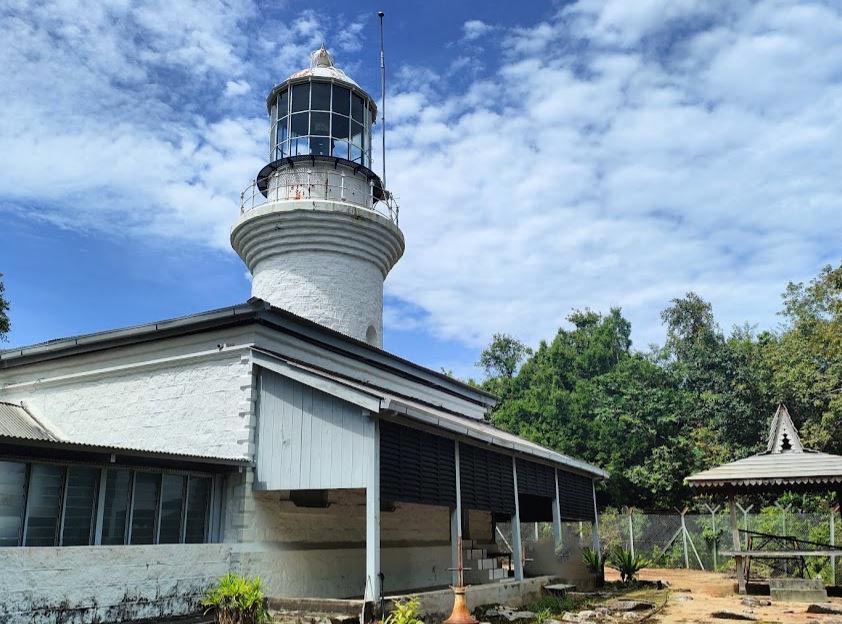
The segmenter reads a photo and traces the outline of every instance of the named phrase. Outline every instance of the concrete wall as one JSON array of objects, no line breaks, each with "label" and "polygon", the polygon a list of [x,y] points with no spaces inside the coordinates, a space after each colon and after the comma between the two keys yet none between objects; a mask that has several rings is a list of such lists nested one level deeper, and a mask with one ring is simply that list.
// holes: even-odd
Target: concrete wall
[{"label": "concrete wall", "polygon": [[250,457],[253,426],[251,363],[246,349],[219,349],[215,346],[228,338],[224,334],[191,344],[181,340],[158,343],[156,352],[143,347],[114,351],[104,356],[87,356],[5,372],[0,377],[0,400],[19,403],[23,400],[34,414],[70,441],[100,445],[237,458]]},{"label": "concrete wall", "polygon": [[[255,512],[249,516],[237,511],[231,513],[225,523],[230,527],[227,537],[243,540],[235,546],[234,567],[244,573],[259,576],[264,580],[268,594],[279,597],[291,596],[341,598],[363,596],[365,574],[365,490],[331,490],[329,494],[329,507],[322,509],[298,507],[288,499],[288,492],[258,492],[239,503]],[[384,576],[384,591],[391,592],[447,585],[450,580],[449,510],[445,508],[399,503],[394,510],[381,513],[381,563]]]},{"label": "concrete wall", "polygon": [[98,621],[109,622],[195,613],[200,610],[199,600],[212,582],[228,571],[230,560],[230,546],[220,544],[195,545],[119,546],[44,548],[0,548],[0,621],[9,624],[37,623],[42,624],[78,624]]}]

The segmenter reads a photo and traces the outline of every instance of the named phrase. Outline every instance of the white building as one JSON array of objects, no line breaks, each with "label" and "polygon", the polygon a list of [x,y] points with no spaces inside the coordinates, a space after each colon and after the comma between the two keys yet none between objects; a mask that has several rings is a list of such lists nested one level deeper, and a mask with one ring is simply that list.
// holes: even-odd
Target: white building
[{"label": "white building", "polygon": [[[0,622],[88,622],[157,618],[196,612],[201,595],[215,578],[229,571],[261,576],[271,598],[355,598],[375,602],[388,593],[448,586],[462,536],[471,584],[495,583],[496,596],[515,600],[541,584],[523,582],[538,559],[524,557],[519,521],[553,521],[558,542],[563,520],[597,523],[592,482],[607,477],[603,470],[493,428],[485,419],[496,399],[487,393],[381,350],[383,280],[405,250],[396,207],[371,166],[371,129],[377,110],[372,98],[338,69],[324,48],[313,54],[311,66],[274,88],[266,101],[271,119],[270,161],[243,197],[242,213],[232,230],[231,243],[253,273],[253,298],[246,303],[182,318],[53,341],[0,353]],[[511,570],[493,540],[497,522],[513,525]],[[571,575],[578,566],[576,551],[566,561]]]}]

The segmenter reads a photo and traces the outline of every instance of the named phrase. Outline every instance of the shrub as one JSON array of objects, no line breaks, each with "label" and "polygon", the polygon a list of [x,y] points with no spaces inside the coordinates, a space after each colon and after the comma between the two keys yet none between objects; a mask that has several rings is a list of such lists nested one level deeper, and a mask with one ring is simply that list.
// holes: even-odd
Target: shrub
[{"label": "shrub", "polygon": [[591,572],[598,573],[602,572],[604,565],[604,558],[601,553],[591,548],[585,548],[583,551],[582,556],[584,563]]},{"label": "shrub", "polygon": [[621,582],[625,584],[633,580],[640,570],[648,565],[648,561],[638,554],[633,555],[630,551],[618,546],[612,551],[610,559],[612,564],[616,567],[620,574]]},{"label": "shrub", "polygon": [[422,620],[418,617],[418,613],[420,604],[419,600],[417,596],[411,596],[405,601],[398,601],[394,602],[392,610],[386,618],[383,624],[423,624]]},{"label": "shrub", "polygon": [[249,578],[230,573],[219,579],[216,585],[207,592],[201,603],[206,609],[206,613],[214,610],[216,619],[219,624],[264,624],[270,621],[265,598],[261,588],[261,581],[259,577]]}]

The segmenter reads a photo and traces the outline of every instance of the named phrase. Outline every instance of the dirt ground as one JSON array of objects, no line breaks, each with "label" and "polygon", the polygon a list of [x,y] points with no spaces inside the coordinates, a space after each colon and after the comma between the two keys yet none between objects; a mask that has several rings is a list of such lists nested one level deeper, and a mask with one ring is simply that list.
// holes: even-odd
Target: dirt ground
[{"label": "dirt ground", "polygon": [[[651,620],[666,624],[726,623],[730,620],[712,619],[711,612],[722,610],[748,614],[762,622],[777,622],[783,624],[842,624],[842,615],[823,615],[806,613],[807,603],[790,603],[774,602],[769,607],[751,607],[741,604],[741,597],[734,593],[734,580],[723,574],[690,570],[658,569],[643,569],[639,575],[641,580],[666,581],[670,587],[670,595],[666,607]],[[615,570],[606,567],[606,580],[620,580]],[[827,605],[842,610],[842,599],[833,597]],[[768,596],[756,596],[762,600],[768,600]]]}]

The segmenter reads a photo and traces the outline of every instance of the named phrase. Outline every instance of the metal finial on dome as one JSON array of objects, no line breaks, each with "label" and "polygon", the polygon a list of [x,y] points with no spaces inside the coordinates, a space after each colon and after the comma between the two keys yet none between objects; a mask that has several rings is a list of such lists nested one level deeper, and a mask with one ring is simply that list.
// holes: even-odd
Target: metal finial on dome
[{"label": "metal finial on dome", "polygon": [[333,57],[328,51],[323,42],[320,48],[312,53],[311,58],[311,67],[314,68],[323,67],[321,68],[335,67]]}]

